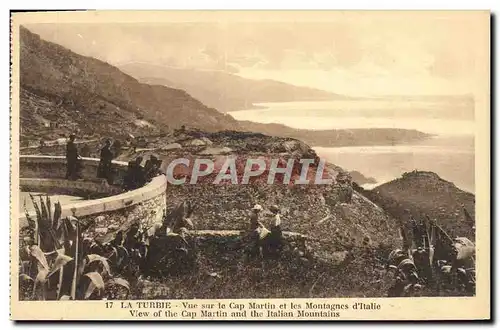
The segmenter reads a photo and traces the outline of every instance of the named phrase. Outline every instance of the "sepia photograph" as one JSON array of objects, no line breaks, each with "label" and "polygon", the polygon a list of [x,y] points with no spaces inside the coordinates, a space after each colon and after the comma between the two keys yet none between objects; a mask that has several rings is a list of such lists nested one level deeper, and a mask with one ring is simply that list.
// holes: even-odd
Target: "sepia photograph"
[{"label": "sepia photograph", "polygon": [[[32,313],[22,303],[77,301],[72,309],[86,302],[99,301],[99,309],[121,309],[131,318],[156,316],[142,309],[163,310],[161,318],[206,319],[329,319],[342,318],[344,312],[381,310],[384,299],[393,305],[421,298],[481,298],[482,316],[489,309],[490,151],[489,67],[490,15],[488,11],[198,12],[90,12],[11,13],[12,100],[11,299],[22,308],[14,314]],[[485,248],[477,249],[479,235]],[[479,297],[480,277],[484,294]]]}]

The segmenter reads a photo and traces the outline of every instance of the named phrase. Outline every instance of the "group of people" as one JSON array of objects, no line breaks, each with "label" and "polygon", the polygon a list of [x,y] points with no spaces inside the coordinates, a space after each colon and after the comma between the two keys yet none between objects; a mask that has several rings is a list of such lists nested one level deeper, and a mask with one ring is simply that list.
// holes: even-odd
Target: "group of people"
[{"label": "group of people", "polygon": [[139,188],[143,186],[153,178],[161,173],[160,167],[162,161],[155,156],[151,154],[149,161],[148,159],[143,167],[142,165],[143,157],[137,157],[134,161],[130,161],[128,164],[127,172],[124,178],[123,185],[124,190],[131,190]]},{"label": "group of people", "polygon": [[269,209],[272,220],[270,224],[270,230],[267,229],[263,223],[263,207],[258,204],[254,204],[250,217],[250,224],[246,240],[248,248],[247,252],[250,258],[261,257],[278,257],[283,248],[283,244],[281,224],[281,217],[279,207],[276,205],[272,205]]},{"label": "group of people", "polygon": [[[71,134],[66,145],[66,179],[71,180],[76,180],[80,178],[81,163],[80,162],[82,158],[79,152],[75,142],[76,136],[75,134]],[[97,177],[102,178],[107,180],[109,184],[112,184],[113,179],[112,162],[114,155],[111,149],[111,142],[108,138],[104,144],[100,151],[100,160],[97,171]]]},{"label": "group of people", "polygon": [[[152,155],[146,162],[143,168],[142,164],[143,158],[139,157],[134,160],[129,162],[128,169],[123,182],[123,188],[127,190],[136,189],[143,186],[155,176],[159,174],[161,162],[156,156]],[[76,135],[71,133],[66,146],[66,179],[71,180],[76,180],[80,178],[81,160],[82,158],[75,143]],[[114,178],[114,174],[112,162],[116,156],[112,149],[112,144],[110,139],[106,139],[103,146],[100,150],[100,159],[97,171],[97,178],[105,179],[109,184],[113,184]]]}]

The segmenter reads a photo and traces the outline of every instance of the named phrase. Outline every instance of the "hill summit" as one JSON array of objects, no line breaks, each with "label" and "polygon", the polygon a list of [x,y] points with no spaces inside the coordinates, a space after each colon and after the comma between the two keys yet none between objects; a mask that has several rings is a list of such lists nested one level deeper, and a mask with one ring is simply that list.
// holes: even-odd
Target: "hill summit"
[{"label": "hill summit", "polygon": [[370,191],[366,191],[364,194],[377,204],[381,206],[394,217],[402,219],[405,217],[405,211],[409,211],[413,217],[423,219],[427,217],[434,220],[446,230],[451,236],[464,236],[474,240],[475,210],[475,198],[474,194],[461,190],[452,183],[441,178],[436,173],[425,171],[413,171],[405,173],[401,177],[381,185]]}]

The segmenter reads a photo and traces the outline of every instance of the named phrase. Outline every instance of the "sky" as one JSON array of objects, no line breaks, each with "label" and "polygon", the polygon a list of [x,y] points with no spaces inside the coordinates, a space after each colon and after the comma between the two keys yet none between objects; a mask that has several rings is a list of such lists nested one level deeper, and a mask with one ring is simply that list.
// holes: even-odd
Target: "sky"
[{"label": "sky", "polygon": [[333,16],[329,19],[316,22],[295,20],[259,22],[258,16],[253,20],[236,21],[129,23],[57,23],[26,25],[31,31],[40,34],[42,38],[58,43],[78,53],[95,57],[117,66],[133,62],[208,70],[222,70],[248,78],[261,79],[273,79],[297,85],[314,87],[342,94],[357,96],[382,95],[448,95],[473,93],[485,78],[479,67],[488,51],[488,35],[477,15],[463,12],[431,14],[425,12],[408,14],[386,13],[354,14],[346,13]]}]

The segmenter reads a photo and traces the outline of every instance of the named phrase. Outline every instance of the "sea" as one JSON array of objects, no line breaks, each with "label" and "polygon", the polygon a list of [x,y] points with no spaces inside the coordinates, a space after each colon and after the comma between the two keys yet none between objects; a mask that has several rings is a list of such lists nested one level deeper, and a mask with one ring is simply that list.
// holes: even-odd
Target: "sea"
[{"label": "sea", "polygon": [[461,189],[474,193],[475,163],[474,138],[475,134],[474,103],[457,98],[421,99],[386,98],[370,99],[310,102],[260,103],[251,109],[229,112],[235,119],[266,123],[281,123],[294,128],[318,130],[331,129],[384,128],[415,129],[432,135],[432,137],[409,144],[382,146],[352,146],[338,147],[312,146],[319,156],[349,171],[357,170],[366,176],[374,178],[378,183],[363,185],[367,190],[399,177],[405,172],[416,170],[434,171],[442,178],[453,183]]}]

